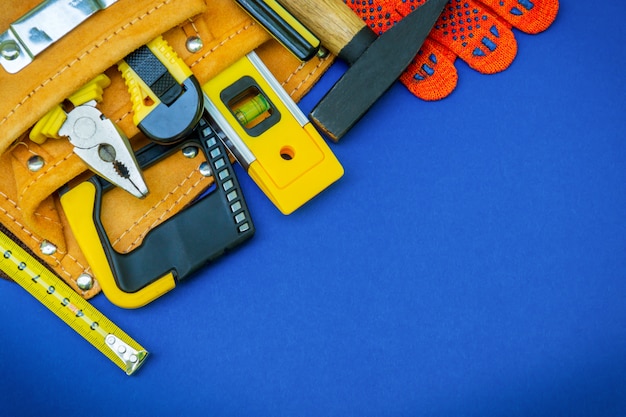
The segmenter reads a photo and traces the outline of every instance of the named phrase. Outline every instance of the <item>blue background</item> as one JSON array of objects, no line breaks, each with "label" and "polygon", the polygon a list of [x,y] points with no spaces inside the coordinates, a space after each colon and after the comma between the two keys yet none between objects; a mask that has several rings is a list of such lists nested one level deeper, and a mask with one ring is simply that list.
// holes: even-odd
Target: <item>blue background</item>
[{"label": "blue background", "polygon": [[[534,36],[515,31],[520,51],[511,68],[497,75],[481,75],[458,60],[459,85],[449,98],[431,104],[415,99],[398,82],[339,144],[330,144],[347,171],[340,181],[290,216],[282,216],[242,170],[238,171],[258,231],[252,240],[150,305],[136,310],[119,309],[100,294],[92,303],[152,353],[141,370],[129,378],[16,285],[0,281],[0,414],[10,416],[200,415],[223,416],[626,416],[626,82],[626,35],[618,2],[562,1],[558,20],[544,33]],[[300,105],[307,113],[347,67],[338,62]]]}]

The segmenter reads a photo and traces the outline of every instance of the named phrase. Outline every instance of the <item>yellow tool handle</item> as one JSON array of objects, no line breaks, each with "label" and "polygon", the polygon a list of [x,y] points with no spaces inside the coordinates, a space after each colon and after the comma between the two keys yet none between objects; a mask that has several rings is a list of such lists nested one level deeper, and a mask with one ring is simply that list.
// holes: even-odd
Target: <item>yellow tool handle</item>
[{"label": "yellow tool handle", "polygon": [[130,376],[141,366],[148,355],[146,350],[94,307],[4,233],[0,231],[0,269],[95,347]]},{"label": "yellow tool handle", "polygon": [[145,83],[125,61],[120,61],[118,64],[118,68],[122,75],[130,95],[131,103],[133,114],[133,120],[136,126],[151,112],[153,107],[160,104],[160,100]]},{"label": "yellow tool handle", "polygon": [[[161,101],[158,97],[146,83],[131,67],[126,61],[122,60],[117,64],[118,68],[121,73],[131,97],[134,124],[138,125]],[[186,64],[160,35],[145,45],[167,69],[174,79],[181,84],[193,74]]]},{"label": "yellow tool handle", "polygon": [[148,47],[163,64],[174,78],[181,83],[193,74],[193,73],[187,65],[161,36],[159,36],[147,44]]},{"label": "yellow tool handle", "polygon": [[[39,144],[43,144],[47,138],[60,138],[58,133],[68,116],[60,104],[55,106],[34,125],[29,134],[29,138],[34,142]],[[100,74],[69,97],[68,100],[76,107],[93,100],[101,103],[103,95],[103,90],[110,85],[111,81],[106,75]]]}]

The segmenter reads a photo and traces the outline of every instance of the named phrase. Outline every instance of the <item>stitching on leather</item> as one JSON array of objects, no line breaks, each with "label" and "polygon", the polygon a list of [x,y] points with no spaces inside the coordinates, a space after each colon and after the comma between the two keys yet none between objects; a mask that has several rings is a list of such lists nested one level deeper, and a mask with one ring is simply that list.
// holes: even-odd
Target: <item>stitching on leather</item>
[{"label": "stitching on leather", "polygon": [[62,224],[58,221],[50,217],[37,212],[35,212],[34,215],[42,219],[50,222],[58,226],[62,226]]},{"label": "stitching on leather", "polygon": [[[53,255],[50,256],[55,260],[55,264],[62,273],[70,279],[75,282],[75,280],[72,275],[64,266],[61,261],[64,256],[68,255],[67,252],[63,252],[59,250]],[[76,262],[77,266],[83,269],[84,269],[80,263]],[[70,256],[70,260],[75,261],[76,261],[76,259]],[[61,260],[57,255],[57,254],[62,255]]]},{"label": "stitching on leather", "polygon": [[257,24],[253,21],[239,29],[224,39],[204,54],[191,64],[190,63],[190,68],[192,68],[210,55],[218,49],[240,34]]},{"label": "stitching on leather", "polygon": [[[5,216],[9,218],[11,222],[15,224],[25,233],[38,244],[42,241],[39,239],[13,216],[5,209],[0,205],[0,210]],[[4,198],[13,205],[15,203],[10,199],[4,193],[0,192],[0,196]]]},{"label": "stitching on leather", "polygon": [[166,210],[143,232],[126,248],[125,252],[128,252],[134,247],[153,229],[161,223],[162,219],[166,217],[175,207],[179,205],[180,201],[189,194],[193,190],[202,182],[204,178],[199,178],[195,183],[190,186],[188,190],[184,193]]},{"label": "stitching on leather", "polygon": [[133,113],[132,110],[130,111],[128,111],[117,119],[115,121],[116,124],[118,124]]},{"label": "stitching on leather", "polygon": [[[62,224],[58,221],[50,217],[37,212],[35,212],[34,215],[42,219],[53,223],[54,224],[58,226],[62,226]],[[19,211],[21,211],[21,209],[17,203],[11,199],[5,194],[1,192],[0,191],[0,195],[3,197],[12,205]]]},{"label": "stitching on leather", "polygon": [[19,197],[21,198],[36,182],[49,172],[68,160],[68,159],[74,155],[74,153],[70,152],[63,158],[47,168],[30,182],[20,193]]},{"label": "stitching on leather", "polygon": [[153,13],[174,0],[163,0],[160,4],[156,5],[151,9],[129,21],[118,29],[96,43],[92,44],[90,48],[75,58],[55,74],[43,82],[21,100],[0,122],[0,126],[3,124],[16,113],[18,109],[49,83],[62,74],[93,51],[101,46],[130,27]]},{"label": "stitching on leather", "polygon": [[183,25],[180,26],[184,33],[185,31],[184,27],[191,26],[196,36],[200,36],[199,30],[198,30],[196,26],[193,18],[189,18],[188,21],[188,23],[186,23]]},{"label": "stitching on leather", "polygon": [[24,141],[20,141],[16,146],[15,149],[17,149],[17,147],[26,147],[26,151],[32,155],[39,155],[39,154],[33,151],[28,144],[27,145]]},{"label": "stitching on leather", "polygon": [[[310,78],[314,76],[317,71],[323,66],[324,62],[323,60],[320,60],[318,64],[313,68],[309,72],[291,91],[288,95],[292,96],[297,93],[300,88],[307,83]],[[304,64],[302,64],[297,68],[292,73],[282,84],[283,86],[287,84],[292,78],[304,68]]]},{"label": "stitching on leather", "polygon": [[[71,273],[67,271],[65,267],[62,264],[57,254],[64,256],[62,257],[68,256],[70,260],[74,262],[78,267],[84,270],[85,268],[76,258],[72,256],[65,252],[59,250],[56,255],[52,255],[52,259],[54,259],[55,263],[59,268],[65,276],[74,281],[75,281]],[[0,211],[13,223],[19,228],[31,239],[37,244],[41,244],[41,240],[37,237],[5,209],[0,205]],[[19,210],[20,210],[16,203],[11,199],[4,193],[0,191],[0,197],[2,197],[12,205],[13,205]]]},{"label": "stitching on leather", "polygon": [[[58,221],[50,217],[37,212],[35,212],[34,215],[41,218],[42,219],[50,222],[58,226],[62,226],[62,224]],[[11,205],[15,207],[16,210],[21,211],[21,209],[18,204],[5,194],[2,192],[0,192],[0,196],[4,197]]]},{"label": "stitching on leather", "polygon": [[[33,215],[58,226],[62,226],[60,222],[52,218],[37,212]],[[19,211],[21,211],[21,208],[18,203],[12,200],[5,194],[0,192],[5,199]],[[22,141],[17,145],[26,147],[27,152],[33,155],[39,155],[31,149],[29,145]],[[30,188],[33,184],[36,181],[42,176],[40,175],[33,180],[27,185],[26,189]],[[57,166],[65,160],[71,156],[71,153],[62,160],[55,164]],[[46,172],[48,172],[55,167],[53,166],[48,168]],[[23,191],[20,195],[20,197],[25,194]]]},{"label": "stitching on leather", "polygon": [[128,229],[123,232],[119,237],[112,242],[112,246],[114,246],[120,242],[132,229],[139,225],[139,223],[151,213],[157,209],[160,205],[164,203],[186,182],[194,175],[194,172],[190,172],[188,176],[184,179],[170,191],[159,201],[150,208],[140,217],[131,224]]},{"label": "stitching on leather", "polygon": [[[195,61],[189,65],[192,68],[201,62],[218,49],[243,32],[256,25],[256,21],[252,21],[240,29],[239,29],[225,38],[223,40],[201,56]],[[324,61],[320,60],[318,64],[301,80],[299,84],[294,87],[289,94],[291,96],[297,93],[300,88],[324,65]],[[292,72],[282,84],[283,86],[287,83],[299,72],[304,68],[305,64],[301,64]]]},{"label": "stitching on leather", "polygon": [[[68,258],[82,270],[86,272],[89,268],[85,266],[80,262],[72,255],[66,252],[61,254],[65,255],[64,256],[64,258],[66,257]],[[76,279],[68,272],[67,272],[62,264],[59,264],[60,267],[66,274],[71,280],[76,281]]]},{"label": "stitching on leather", "polygon": [[[193,170],[192,172],[164,196],[161,200],[157,202],[140,217],[131,224],[128,229],[121,233],[121,235],[112,242],[112,247],[119,243],[122,239],[136,227],[140,226],[140,223],[159,207],[172,197],[173,197],[178,190],[197,173]],[[140,233],[139,237],[135,239],[125,251],[128,252],[151,230],[159,223],[161,219],[175,208],[179,204],[181,200],[192,192],[205,178],[201,177],[196,183],[190,185],[190,187],[168,208],[160,215],[158,219],[145,230]]]},{"label": "stitching on leather", "polygon": [[305,63],[300,63],[292,72],[281,84],[283,86],[289,82],[296,74],[300,72],[305,65]]}]

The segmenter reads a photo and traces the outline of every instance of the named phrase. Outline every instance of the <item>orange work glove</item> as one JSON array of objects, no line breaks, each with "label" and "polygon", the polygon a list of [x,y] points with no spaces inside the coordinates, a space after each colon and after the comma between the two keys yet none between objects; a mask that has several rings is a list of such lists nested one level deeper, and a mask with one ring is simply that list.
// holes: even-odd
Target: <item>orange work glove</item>
[{"label": "orange work glove", "polygon": [[[401,82],[416,96],[425,100],[439,100],[450,94],[457,85],[458,76],[454,63],[458,56],[472,68],[484,74],[492,74],[505,70],[513,61],[517,52],[517,45],[512,28],[531,34],[536,34],[548,28],[557,16],[559,5],[558,0],[450,0],[440,17],[413,61],[400,78]],[[347,5],[375,32],[380,35],[413,10],[423,4],[427,0],[345,0]]]}]

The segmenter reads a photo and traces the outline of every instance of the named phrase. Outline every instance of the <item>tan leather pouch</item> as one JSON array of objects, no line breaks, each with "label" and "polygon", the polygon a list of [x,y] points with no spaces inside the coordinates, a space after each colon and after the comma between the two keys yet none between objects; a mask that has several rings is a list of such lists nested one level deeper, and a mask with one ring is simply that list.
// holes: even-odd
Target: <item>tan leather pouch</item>
[{"label": "tan leather pouch", "polygon": [[[255,50],[293,98],[299,100],[319,78],[331,63],[331,59],[321,60],[317,58],[303,64],[275,41],[231,0],[119,0],[115,4],[97,13],[39,55],[26,68],[15,74],[9,74],[0,68],[0,86],[3,98],[0,103],[0,223],[85,298],[89,298],[101,291],[96,279],[91,289],[80,289],[75,281],[80,275],[91,271],[69,227],[59,201],[58,190],[67,183],[86,172],[88,167],[72,152],[72,145],[65,139],[49,139],[40,146],[26,137],[31,127],[47,112],[97,75],[105,72],[111,80],[111,85],[104,90],[103,101],[97,107],[124,131],[136,150],[147,142],[133,123],[130,96],[115,64],[124,56],[161,34],[184,61],[189,65],[201,84],[207,81],[250,51]],[[213,182],[211,177],[204,177],[198,172],[197,162],[179,154],[143,172],[151,193],[142,201],[117,188],[109,192],[103,205],[102,222],[115,249],[122,253],[135,249],[148,231],[177,213]],[[10,24],[36,5],[38,0],[11,0],[0,18],[0,31],[6,30]],[[185,47],[189,37],[198,37],[203,45],[199,51],[191,52]],[[29,160],[35,156],[43,158],[44,165],[38,170],[33,170]]]}]

